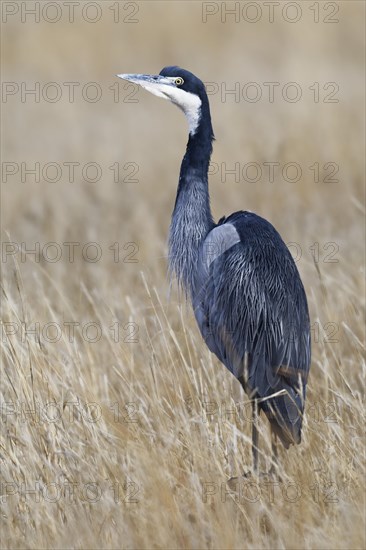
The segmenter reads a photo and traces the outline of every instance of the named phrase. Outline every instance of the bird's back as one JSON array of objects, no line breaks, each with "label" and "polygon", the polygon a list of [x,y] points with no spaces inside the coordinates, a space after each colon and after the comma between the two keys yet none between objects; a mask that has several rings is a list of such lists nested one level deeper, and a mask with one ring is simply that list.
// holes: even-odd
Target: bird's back
[{"label": "bird's back", "polygon": [[306,384],[310,363],[310,329],[306,295],[295,263],[288,249],[279,234],[270,223],[253,213],[241,211],[221,220],[217,226],[208,234],[202,246],[199,260],[193,297],[194,310],[202,334],[208,346],[239,380],[249,395],[258,398],[264,398],[285,389],[284,395],[260,402],[261,406],[286,447],[291,443],[298,443],[300,439]]}]

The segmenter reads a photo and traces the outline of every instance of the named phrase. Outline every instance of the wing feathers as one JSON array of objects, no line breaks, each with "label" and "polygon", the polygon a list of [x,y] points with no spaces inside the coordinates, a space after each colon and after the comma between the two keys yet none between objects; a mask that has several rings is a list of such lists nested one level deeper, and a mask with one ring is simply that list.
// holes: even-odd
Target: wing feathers
[{"label": "wing feathers", "polygon": [[310,364],[310,337],[309,320],[306,297],[296,266],[287,248],[279,235],[269,223],[254,214],[244,212],[235,214],[211,231],[203,244],[195,288],[194,304],[195,314],[203,336],[209,347],[235,376],[241,380],[248,394],[265,397],[282,389],[286,390],[286,394],[263,402],[262,409],[276,425],[284,443],[299,441],[305,392],[304,391]]}]

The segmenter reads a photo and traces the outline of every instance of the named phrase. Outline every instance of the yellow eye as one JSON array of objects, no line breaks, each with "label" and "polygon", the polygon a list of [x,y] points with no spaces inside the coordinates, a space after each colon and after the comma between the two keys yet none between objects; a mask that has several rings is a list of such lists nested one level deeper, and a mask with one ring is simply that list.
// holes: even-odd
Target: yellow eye
[{"label": "yellow eye", "polygon": [[175,80],[175,84],[178,86],[181,86],[184,82],[183,78],[179,77],[178,76]]}]

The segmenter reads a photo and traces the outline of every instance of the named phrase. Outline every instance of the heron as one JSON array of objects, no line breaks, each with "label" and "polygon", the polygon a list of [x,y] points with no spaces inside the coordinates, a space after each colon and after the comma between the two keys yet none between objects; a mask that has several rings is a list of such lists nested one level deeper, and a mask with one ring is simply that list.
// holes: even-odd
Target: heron
[{"label": "heron", "polygon": [[295,261],[280,235],[270,222],[251,211],[238,211],[215,222],[211,214],[208,175],[214,137],[209,102],[204,83],[192,73],[177,66],[167,66],[158,75],[144,74],[118,74],[120,78],[138,85],[157,96],[168,100],[182,110],[188,122],[188,141],[181,165],[175,203],[169,233],[169,271],[192,304],[195,317],[202,336],[208,347],[238,380],[252,403],[252,459],[254,472],[258,474],[258,418],[262,410],[269,421],[271,432],[271,471],[278,468],[277,438],[287,450],[291,444],[300,444],[305,402],[306,388],[311,358],[310,322],[306,294]]}]

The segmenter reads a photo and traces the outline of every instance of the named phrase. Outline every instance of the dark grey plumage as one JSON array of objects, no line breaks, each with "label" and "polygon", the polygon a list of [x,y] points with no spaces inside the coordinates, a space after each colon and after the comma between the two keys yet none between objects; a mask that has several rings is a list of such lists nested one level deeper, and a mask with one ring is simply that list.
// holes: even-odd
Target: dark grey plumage
[{"label": "dark grey plumage", "polygon": [[258,403],[267,415],[275,432],[287,448],[290,443],[299,443],[301,439],[302,414],[304,409],[305,389],[310,363],[310,342],[309,319],[305,292],[292,256],[278,233],[269,222],[250,212],[238,212],[219,221],[218,228],[231,223],[237,230],[240,240],[227,250],[215,257],[216,250],[211,248],[210,254],[213,260],[207,268],[202,255],[196,274],[196,282],[193,292],[194,311],[203,336],[209,348],[239,380],[251,398],[265,398],[281,390],[286,390],[287,394]]},{"label": "dark grey plumage", "polygon": [[[254,404],[262,409],[270,421],[273,433],[278,435],[285,447],[300,442],[305,399],[305,392],[310,364],[310,326],[306,296],[297,268],[289,251],[278,233],[268,221],[250,212],[237,212],[215,224],[211,214],[208,186],[208,170],[212,148],[213,133],[208,99],[203,83],[191,73],[178,67],[166,67],[158,76],[140,75],[120,75],[124,78],[138,83],[157,95],[168,98],[185,112],[190,125],[189,139],[181,167],[178,189],[169,235],[169,259],[170,269],[192,302],[197,322],[203,337],[209,348],[240,382]],[[254,462],[257,467],[257,430],[253,427]]]}]

